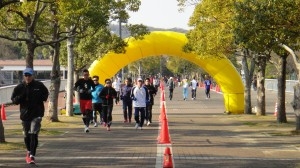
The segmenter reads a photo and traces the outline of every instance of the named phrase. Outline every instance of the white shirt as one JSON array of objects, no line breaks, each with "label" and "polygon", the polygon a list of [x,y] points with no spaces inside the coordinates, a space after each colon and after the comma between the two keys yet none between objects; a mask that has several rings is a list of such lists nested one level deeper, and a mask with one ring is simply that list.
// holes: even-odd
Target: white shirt
[{"label": "white shirt", "polygon": [[120,83],[118,81],[114,81],[112,84],[112,86],[116,91],[120,91]]},{"label": "white shirt", "polygon": [[197,87],[197,82],[194,78],[191,82],[191,85],[192,89],[196,89]]},{"label": "white shirt", "polygon": [[146,89],[144,87],[140,87],[140,88],[137,86],[132,89],[134,89],[132,93],[133,93],[133,94],[136,99],[135,102],[133,99],[133,107],[146,107]]}]

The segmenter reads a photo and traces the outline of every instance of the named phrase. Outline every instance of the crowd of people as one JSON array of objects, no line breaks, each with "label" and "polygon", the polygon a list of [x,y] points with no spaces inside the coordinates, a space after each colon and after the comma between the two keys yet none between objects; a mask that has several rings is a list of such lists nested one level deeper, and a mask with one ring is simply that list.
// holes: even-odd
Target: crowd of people
[{"label": "crowd of people", "polygon": [[[195,76],[190,82],[186,79],[180,80],[180,78],[173,79],[173,77],[160,79],[156,76],[147,78],[139,78],[134,81],[130,78],[126,78],[123,85],[120,78],[116,77],[112,83],[112,79],[104,79],[104,85],[100,84],[100,77],[96,75],[91,77],[88,70],[84,69],[82,72],[82,78],[78,79],[74,86],[74,90],[79,93],[79,102],[85,134],[89,132],[90,123],[94,123],[94,127],[98,127],[98,124],[103,125],[110,132],[113,119],[112,114],[114,105],[120,105],[121,100],[122,104],[124,123],[132,123],[132,116],[134,116],[135,124],[134,128],[142,130],[144,125],[150,126],[152,123],[152,108],[154,104],[154,99],[162,82],[169,90],[169,99],[173,100],[173,92],[176,87],[182,87],[183,97],[185,101],[188,99],[188,88],[191,88],[192,101],[196,99],[196,95],[199,84]],[[49,92],[43,83],[38,81],[34,80],[34,72],[32,68],[27,68],[23,71],[24,81],[15,87],[12,94],[11,99],[14,104],[20,104],[20,118],[22,122],[24,137],[24,142],[27,149],[26,158],[26,162],[30,164],[34,164],[37,145],[38,143],[38,134],[40,130],[42,118],[45,110],[44,103],[48,98]],[[206,99],[210,99],[210,90],[212,82],[209,76],[205,76],[204,84]]]}]

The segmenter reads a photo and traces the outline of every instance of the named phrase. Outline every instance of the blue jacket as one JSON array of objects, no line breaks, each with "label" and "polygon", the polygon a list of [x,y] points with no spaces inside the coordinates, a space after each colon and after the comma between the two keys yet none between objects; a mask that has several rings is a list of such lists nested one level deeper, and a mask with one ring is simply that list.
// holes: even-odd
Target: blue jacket
[{"label": "blue jacket", "polygon": [[97,84],[99,85],[95,85],[95,89],[91,91],[93,92],[91,93],[92,95],[92,103],[102,103],[102,99],[99,97],[100,93],[104,87],[102,84]]}]

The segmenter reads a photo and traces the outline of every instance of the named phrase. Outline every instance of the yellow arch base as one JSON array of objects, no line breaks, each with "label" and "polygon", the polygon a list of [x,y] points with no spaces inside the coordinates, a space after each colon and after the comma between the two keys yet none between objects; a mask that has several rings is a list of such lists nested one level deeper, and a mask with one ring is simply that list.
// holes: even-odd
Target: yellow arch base
[{"label": "yellow arch base", "polygon": [[130,63],[146,57],[153,56],[162,56],[160,55],[177,56],[194,63],[202,68],[212,76],[217,83],[221,86],[224,98],[225,111],[235,114],[239,114],[244,112],[244,86],[240,76],[233,65],[228,59],[200,58],[196,55],[191,53],[186,53],[182,51],[182,47],[186,44],[187,40],[185,34],[181,33],[165,31],[157,31],[145,36],[144,40],[137,40],[130,38],[125,54],[121,54],[109,53],[107,54],[99,60],[95,60],[89,69],[91,75],[98,75],[100,78],[100,82],[103,83],[106,78],[110,78],[114,76],[119,70]]}]

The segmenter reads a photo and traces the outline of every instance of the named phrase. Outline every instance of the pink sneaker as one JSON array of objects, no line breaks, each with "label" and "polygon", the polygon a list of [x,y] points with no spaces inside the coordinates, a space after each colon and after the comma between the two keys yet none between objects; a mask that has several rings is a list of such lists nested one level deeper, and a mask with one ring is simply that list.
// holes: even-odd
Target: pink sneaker
[{"label": "pink sneaker", "polygon": [[26,154],[25,161],[26,159],[26,163],[30,164],[31,160],[29,152],[27,152]]}]

